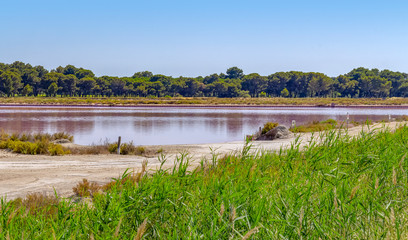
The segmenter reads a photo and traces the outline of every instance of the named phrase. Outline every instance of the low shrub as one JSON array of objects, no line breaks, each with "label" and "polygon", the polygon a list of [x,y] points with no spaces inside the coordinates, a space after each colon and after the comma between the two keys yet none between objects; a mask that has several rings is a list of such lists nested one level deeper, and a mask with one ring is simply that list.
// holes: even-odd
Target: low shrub
[{"label": "low shrub", "polygon": [[113,144],[108,144],[107,148],[110,153],[115,153],[117,152],[118,144],[116,143],[111,143]]},{"label": "low shrub", "polygon": [[59,133],[54,133],[51,137],[51,141],[53,141],[61,139],[66,139],[72,142],[73,140],[73,136],[68,134],[69,133],[61,132],[57,132]]},{"label": "low shrub", "polygon": [[109,154],[108,145],[90,145],[92,146],[77,147],[69,148],[71,154],[90,154],[94,155],[101,154]]},{"label": "low shrub", "polygon": [[10,203],[16,209],[25,209],[25,213],[28,213],[32,215],[36,215],[43,216],[41,215],[49,216],[53,216],[58,213],[58,206],[59,200],[56,196],[37,193],[33,193],[27,195],[24,199],[20,198],[15,199]]},{"label": "low shrub", "polygon": [[44,138],[45,139],[40,140],[36,140],[35,143],[37,144],[38,148],[37,153],[40,154],[48,154],[48,148],[49,144],[50,144],[48,140]]},{"label": "low shrub", "polygon": [[46,141],[51,141],[51,135],[47,133],[34,133],[32,137],[34,141],[43,141],[48,140]]},{"label": "low shrub", "polygon": [[70,136],[64,133],[59,133],[55,135],[45,134],[19,134],[13,133],[15,134],[8,135],[3,132],[0,136],[0,149],[8,149],[15,153],[36,155],[34,154],[62,155],[71,153],[70,151],[64,148],[62,145],[58,144],[50,143],[50,139],[51,140],[61,137],[68,138],[72,140],[72,136]]},{"label": "low shrub", "polygon": [[262,129],[262,134],[264,134],[271,130],[272,129],[278,126],[279,124],[280,123],[272,122],[268,122],[266,123],[265,123]]},{"label": "low shrub", "polygon": [[397,116],[396,121],[408,121],[408,116],[407,115],[403,115],[398,117]]},{"label": "low shrub", "polygon": [[30,140],[30,135],[28,135],[23,133],[19,138],[19,140],[25,142]]},{"label": "low shrub", "polygon": [[60,145],[59,144],[55,144],[51,143],[48,147],[48,151],[51,156],[60,155],[70,154],[70,150],[68,150],[64,148]]},{"label": "low shrub", "polygon": [[123,143],[120,148],[120,154],[123,155],[131,155],[129,154],[136,155],[142,155],[146,153],[146,148],[142,146],[136,146],[132,143],[134,142],[129,142],[131,143]]},{"label": "low shrub", "polygon": [[28,142],[17,141],[13,141],[12,151],[16,153],[26,154],[30,154],[32,155],[37,154],[38,150],[38,145],[34,143]]},{"label": "low shrub", "polygon": [[133,144],[132,142],[128,143],[123,143],[120,147],[120,153],[121,155],[125,155],[132,154],[136,152],[136,148]]},{"label": "low shrub", "polygon": [[102,188],[95,182],[90,182],[86,179],[84,178],[82,182],[79,182],[74,188],[73,186],[73,191],[77,196],[84,197],[93,197],[95,193],[96,193]]},{"label": "low shrub", "polygon": [[337,121],[333,119],[328,119],[319,123],[326,124],[327,123],[328,124],[337,125]]},{"label": "low shrub", "polygon": [[8,135],[5,131],[4,133],[4,130],[1,130],[0,135],[0,140],[3,141],[7,140],[9,137],[9,133]]},{"label": "low shrub", "polygon": [[10,140],[15,141],[19,140],[19,135],[15,133],[12,133],[9,137]]},{"label": "low shrub", "polygon": [[146,148],[142,146],[140,146],[136,147],[136,149],[135,154],[139,154],[142,155],[146,153]]}]

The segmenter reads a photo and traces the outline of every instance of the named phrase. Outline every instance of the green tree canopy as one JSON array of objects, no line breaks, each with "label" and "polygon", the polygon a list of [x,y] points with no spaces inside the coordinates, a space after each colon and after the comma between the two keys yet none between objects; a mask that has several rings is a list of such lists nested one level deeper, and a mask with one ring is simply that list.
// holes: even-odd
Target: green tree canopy
[{"label": "green tree canopy", "polygon": [[243,77],[244,76],[243,71],[243,70],[235,66],[236,67],[232,67],[228,69],[227,69],[226,73],[228,78],[233,79],[239,79]]}]

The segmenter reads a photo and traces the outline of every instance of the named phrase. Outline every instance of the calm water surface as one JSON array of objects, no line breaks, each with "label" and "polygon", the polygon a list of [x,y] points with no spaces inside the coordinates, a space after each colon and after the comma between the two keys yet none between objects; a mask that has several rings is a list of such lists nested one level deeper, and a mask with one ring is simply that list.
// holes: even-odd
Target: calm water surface
[{"label": "calm water surface", "polygon": [[99,144],[107,140],[111,142],[116,141],[118,136],[122,136],[122,141],[127,142],[132,141],[138,145],[186,144],[203,143],[212,143],[243,140],[245,135],[253,133],[262,125],[269,121],[278,122],[282,125],[290,126],[292,120],[296,120],[298,125],[316,120],[321,121],[330,118],[338,120],[344,120],[348,111],[351,120],[362,121],[367,119],[380,120],[388,119],[389,113],[394,117],[402,115],[408,115],[408,109],[378,108],[286,108],[282,107],[266,108],[203,108],[185,107],[181,108],[171,107],[166,108],[158,107],[36,107],[0,107],[0,128],[8,132],[46,132],[51,133],[63,131],[73,135],[75,143],[84,145]]}]

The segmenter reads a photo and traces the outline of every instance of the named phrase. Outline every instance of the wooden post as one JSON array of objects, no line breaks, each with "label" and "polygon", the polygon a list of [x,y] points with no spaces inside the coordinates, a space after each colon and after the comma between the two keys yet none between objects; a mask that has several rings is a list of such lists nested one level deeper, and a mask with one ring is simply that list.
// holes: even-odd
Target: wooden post
[{"label": "wooden post", "polygon": [[392,118],[391,120],[391,115],[389,113],[389,122],[391,122]]},{"label": "wooden post", "polygon": [[120,151],[121,141],[121,136],[119,136],[118,139],[118,145],[117,150],[117,154],[120,155]]},{"label": "wooden post", "polygon": [[346,125],[346,129],[348,130],[349,120],[349,114],[347,111]]}]

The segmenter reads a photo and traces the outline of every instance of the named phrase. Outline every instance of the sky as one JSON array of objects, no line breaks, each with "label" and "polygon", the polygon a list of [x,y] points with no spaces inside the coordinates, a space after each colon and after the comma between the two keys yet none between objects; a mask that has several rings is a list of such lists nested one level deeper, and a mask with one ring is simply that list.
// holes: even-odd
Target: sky
[{"label": "sky", "polygon": [[236,66],[244,70],[245,74],[256,72],[266,76],[279,71],[289,71],[322,72],[330,76],[337,76],[348,72],[357,67],[388,69],[395,71],[408,72],[408,1],[391,0],[387,1],[332,0],[318,1],[281,0],[277,1],[243,0],[226,1],[200,0],[179,1],[149,0],[117,1],[91,0],[47,0],[1,0],[0,5],[0,62],[5,63],[20,61],[34,65],[41,65],[49,69],[70,64],[92,70],[98,76],[131,76],[136,72],[148,70],[156,74],[162,74],[176,77],[180,76],[193,77],[225,72],[228,67]]}]

